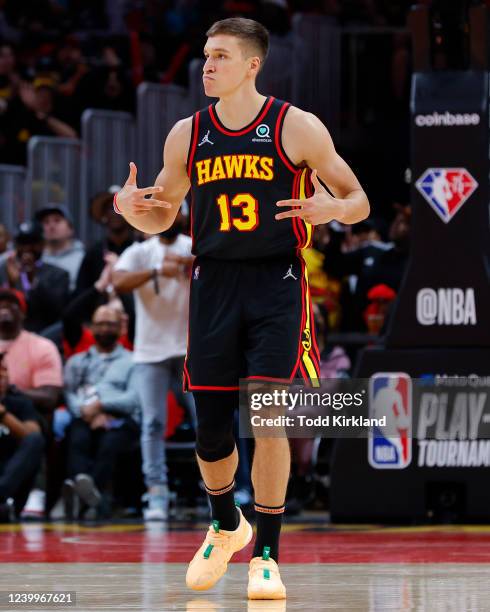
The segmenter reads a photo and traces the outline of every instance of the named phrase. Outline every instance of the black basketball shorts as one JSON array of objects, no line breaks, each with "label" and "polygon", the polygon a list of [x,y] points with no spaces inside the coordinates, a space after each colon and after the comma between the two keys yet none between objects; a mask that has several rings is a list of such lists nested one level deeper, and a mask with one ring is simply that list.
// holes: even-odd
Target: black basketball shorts
[{"label": "black basketball shorts", "polygon": [[191,391],[224,391],[239,390],[239,379],[286,383],[300,377],[313,386],[318,386],[319,370],[319,353],[315,338],[311,302],[304,259],[294,254],[289,257],[271,260],[225,261],[199,257],[194,262],[191,278],[188,347],[184,370],[184,389]]}]

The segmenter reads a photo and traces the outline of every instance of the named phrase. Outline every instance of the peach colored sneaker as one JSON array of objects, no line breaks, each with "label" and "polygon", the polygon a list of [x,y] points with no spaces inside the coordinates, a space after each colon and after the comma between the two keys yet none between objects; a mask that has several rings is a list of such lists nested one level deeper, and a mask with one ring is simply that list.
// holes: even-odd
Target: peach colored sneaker
[{"label": "peach colored sneaker", "polygon": [[239,525],[235,531],[219,530],[219,521],[213,521],[209,528],[205,540],[194,556],[189,565],[186,576],[186,583],[189,588],[201,591],[211,589],[226,572],[228,563],[234,553],[245,547],[251,541],[253,533],[251,526],[242,514],[241,510],[237,508],[240,518]]},{"label": "peach colored sneaker", "polygon": [[247,612],[286,612],[287,606],[287,599],[275,600],[264,600],[254,599],[256,600],[249,599],[247,603]]},{"label": "peach colored sneaker", "polygon": [[286,589],[281,579],[278,566],[274,560],[270,558],[270,549],[264,546],[264,551],[262,557],[254,557],[250,562],[249,571],[248,594],[248,598],[252,600],[282,600],[286,598]]}]

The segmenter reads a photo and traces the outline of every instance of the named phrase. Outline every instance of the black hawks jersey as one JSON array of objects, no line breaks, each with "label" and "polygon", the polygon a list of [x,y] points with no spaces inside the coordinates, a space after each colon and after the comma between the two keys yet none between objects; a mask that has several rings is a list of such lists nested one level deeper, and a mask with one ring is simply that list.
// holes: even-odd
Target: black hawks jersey
[{"label": "black hawks jersey", "polygon": [[196,113],[193,117],[191,142],[187,164],[187,168],[191,184],[191,227],[194,254],[218,259],[235,260],[254,259],[288,255],[309,245],[313,228],[298,218],[275,220],[275,214],[288,209],[276,207],[276,202],[284,199],[309,197],[312,192],[309,169],[296,167],[288,158],[281,143],[282,126],[290,104],[268,96],[255,121],[237,131],[227,129],[219,120],[214,104]]}]

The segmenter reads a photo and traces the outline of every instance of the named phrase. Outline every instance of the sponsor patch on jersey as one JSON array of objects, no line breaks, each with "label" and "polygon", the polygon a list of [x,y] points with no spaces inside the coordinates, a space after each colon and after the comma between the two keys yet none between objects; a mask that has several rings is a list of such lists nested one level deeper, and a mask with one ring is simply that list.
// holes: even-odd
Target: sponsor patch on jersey
[{"label": "sponsor patch on jersey", "polygon": [[257,138],[252,138],[252,142],[272,142],[272,139],[270,137],[270,127],[266,124],[260,124],[256,129],[255,131]]}]

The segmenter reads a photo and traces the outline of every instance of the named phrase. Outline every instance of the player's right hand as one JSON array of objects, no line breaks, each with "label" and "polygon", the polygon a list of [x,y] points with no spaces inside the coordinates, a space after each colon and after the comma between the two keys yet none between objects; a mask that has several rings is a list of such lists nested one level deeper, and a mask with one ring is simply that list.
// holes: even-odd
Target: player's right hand
[{"label": "player's right hand", "polygon": [[145,198],[145,196],[163,192],[163,187],[157,186],[142,188],[138,188],[136,180],[137,174],[137,166],[132,162],[130,162],[130,170],[128,178],[125,184],[121,190],[117,195],[117,206],[122,213],[134,216],[139,216],[148,214],[154,207],[165,208],[171,208],[173,204],[154,198]]}]

